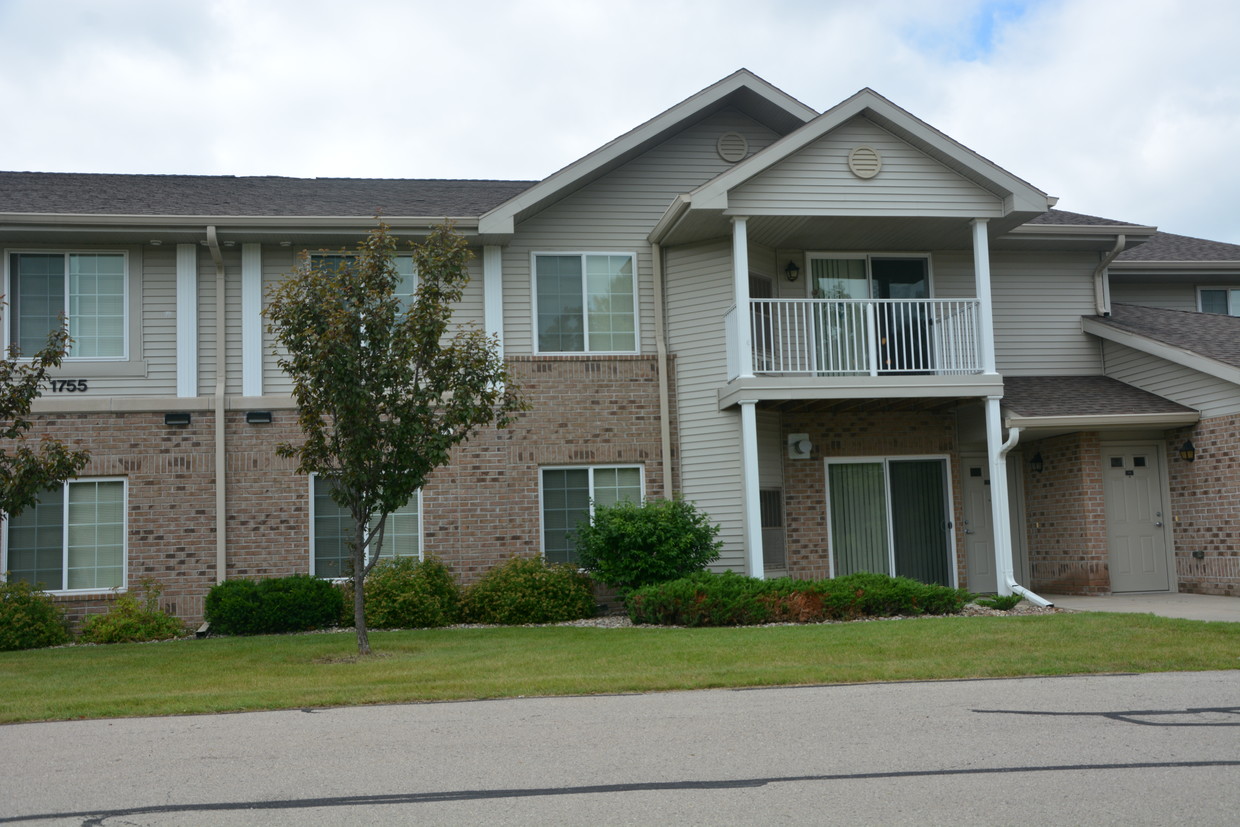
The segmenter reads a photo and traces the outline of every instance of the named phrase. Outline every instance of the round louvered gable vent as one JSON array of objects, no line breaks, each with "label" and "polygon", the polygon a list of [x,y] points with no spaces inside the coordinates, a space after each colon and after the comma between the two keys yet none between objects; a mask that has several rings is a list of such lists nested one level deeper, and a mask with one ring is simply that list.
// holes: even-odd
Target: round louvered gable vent
[{"label": "round louvered gable vent", "polygon": [[736,132],[729,132],[720,136],[717,142],[717,152],[722,159],[731,163],[735,163],[744,159],[748,153],[748,142],[744,136]]},{"label": "round louvered gable vent", "polygon": [[880,173],[882,166],[882,159],[878,151],[868,146],[858,146],[849,153],[848,160],[848,166],[851,172],[859,178],[866,179],[872,178]]}]

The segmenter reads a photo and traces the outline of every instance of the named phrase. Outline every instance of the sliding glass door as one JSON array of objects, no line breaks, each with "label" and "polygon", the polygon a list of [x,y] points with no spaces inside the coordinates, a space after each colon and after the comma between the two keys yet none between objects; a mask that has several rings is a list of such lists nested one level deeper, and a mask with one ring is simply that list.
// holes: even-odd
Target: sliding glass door
[{"label": "sliding glass door", "polygon": [[951,526],[947,482],[947,460],[942,458],[885,458],[881,459],[827,460],[827,488],[831,546],[836,576],[862,571],[892,574],[944,585],[952,585],[951,562]]}]

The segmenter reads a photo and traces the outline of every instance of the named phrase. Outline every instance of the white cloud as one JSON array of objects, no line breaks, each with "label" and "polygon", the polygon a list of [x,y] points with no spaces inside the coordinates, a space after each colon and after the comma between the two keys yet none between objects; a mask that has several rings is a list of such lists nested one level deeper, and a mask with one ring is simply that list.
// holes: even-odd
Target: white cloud
[{"label": "white cloud", "polygon": [[561,0],[482,0],[463,6],[393,0],[217,0],[197,3],[10,0],[0,5],[0,27],[10,35],[0,56],[0,91],[11,120],[0,136],[0,168],[45,170],[399,177],[541,178],[743,65],[819,111],[868,85],[1002,166],[1062,199],[1063,208],[1159,225],[1171,231],[1240,242],[1230,197],[1240,186],[1233,148],[1240,144],[1240,59],[1230,41],[1240,29],[1240,6],[1224,0],[1193,3],[1106,0],[924,3],[919,0],[784,0],[755,5],[737,0],[590,3]]}]

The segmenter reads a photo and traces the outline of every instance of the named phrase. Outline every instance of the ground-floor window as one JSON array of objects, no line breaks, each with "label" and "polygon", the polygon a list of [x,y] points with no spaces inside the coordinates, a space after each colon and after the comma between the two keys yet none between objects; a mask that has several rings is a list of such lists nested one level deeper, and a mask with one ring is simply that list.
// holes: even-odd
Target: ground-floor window
[{"label": "ground-floor window", "polygon": [[863,571],[905,576],[925,582],[953,585],[951,558],[951,526],[946,458],[859,458],[827,461],[827,494],[834,575],[840,576]]},{"label": "ground-floor window", "polygon": [[638,503],[642,498],[642,470],[640,466],[611,466],[603,467],[545,468],[541,472],[542,533],[544,558],[551,563],[578,563],[574,533],[580,524],[590,519],[595,504],[607,505],[626,500]]},{"label": "ground-floor window", "polygon": [[87,479],[70,481],[49,489],[41,495],[38,503],[7,521],[5,568],[10,579],[29,582],[49,591],[81,591],[104,590],[122,587],[126,581],[126,481],[119,479]]},{"label": "ground-floor window", "polygon": [[[349,543],[353,536],[354,527],[351,515],[331,498],[332,482],[315,475],[312,479],[312,504],[311,525],[312,575],[333,580],[351,575],[351,561]],[[421,558],[420,491],[403,506],[389,514],[379,555],[383,558],[406,556]]]}]

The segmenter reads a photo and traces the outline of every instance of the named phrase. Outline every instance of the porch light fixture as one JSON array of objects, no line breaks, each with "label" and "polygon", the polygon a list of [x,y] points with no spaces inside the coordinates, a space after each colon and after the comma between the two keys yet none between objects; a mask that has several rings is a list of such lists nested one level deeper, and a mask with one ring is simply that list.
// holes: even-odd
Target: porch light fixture
[{"label": "porch light fixture", "polygon": [[785,276],[789,282],[797,282],[800,273],[800,269],[795,261],[790,260],[784,269]]},{"label": "porch light fixture", "polygon": [[1030,461],[1030,468],[1033,473],[1041,473],[1044,469],[1044,460],[1039,450]]},{"label": "porch light fixture", "polygon": [[1187,439],[1180,448],[1179,451],[1179,455],[1181,459],[1187,462],[1193,462],[1196,457],[1196,451],[1192,441]]},{"label": "porch light fixture", "polygon": [[272,413],[269,411],[247,411],[245,417],[247,424],[270,424],[272,421]]},{"label": "porch light fixture", "polygon": [[192,417],[189,412],[170,412],[164,414],[164,425],[180,427],[191,425]]}]

